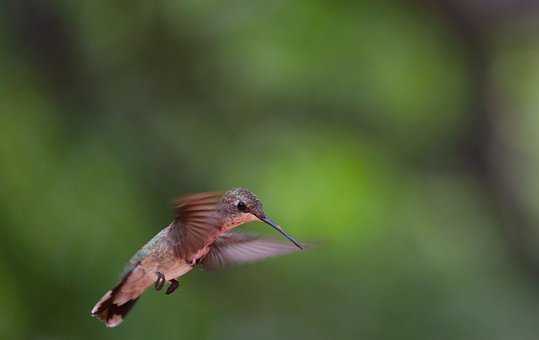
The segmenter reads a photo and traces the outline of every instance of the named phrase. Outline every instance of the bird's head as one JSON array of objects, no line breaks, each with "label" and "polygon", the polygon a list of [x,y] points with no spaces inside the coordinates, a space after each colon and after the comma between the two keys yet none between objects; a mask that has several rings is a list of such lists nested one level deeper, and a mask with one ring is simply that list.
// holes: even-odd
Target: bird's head
[{"label": "bird's head", "polygon": [[223,224],[226,229],[231,229],[248,222],[259,220],[267,224],[276,230],[297,246],[298,248],[303,249],[301,245],[292,237],[285,232],[282,228],[265,214],[262,203],[256,196],[255,194],[248,190],[243,188],[238,188],[227,191],[222,197],[220,209],[224,217]]}]

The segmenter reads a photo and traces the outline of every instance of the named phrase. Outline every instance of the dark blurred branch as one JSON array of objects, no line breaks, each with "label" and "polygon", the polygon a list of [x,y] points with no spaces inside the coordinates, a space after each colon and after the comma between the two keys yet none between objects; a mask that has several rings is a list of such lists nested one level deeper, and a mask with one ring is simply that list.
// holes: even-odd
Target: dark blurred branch
[{"label": "dark blurred branch", "polygon": [[500,18],[507,20],[509,15],[514,20],[532,10],[539,10],[539,2],[529,1],[478,1],[471,3],[465,0],[443,1],[421,1],[421,4],[430,8],[457,34],[467,54],[468,69],[472,85],[472,100],[469,115],[471,127],[463,137],[458,150],[464,166],[476,178],[492,201],[493,207],[502,223],[505,237],[510,252],[518,265],[522,268],[535,280],[539,280],[539,261],[534,250],[535,246],[532,240],[534,225],[533,219],[520,202],[514,181],[508,178],[500,161],[501,158],[510,159],[510,157],[492,157],[494,153],[499,154],[510,151],[498,140],[495,130],[495,119],[501,116],[500,112],[501,106],[492,104],[495,86],[491,83],[492,79],[489,74],[491,63],[490,57],[494,52],[487,44],[486,32],[492,31],[496,26],[496,20]]},{"label": "dark blurred branch", "polygon": [[44,0],[6,0],[4,8],[1,14],[3,24],[10,37],[10,47],[18,58],[41,76],[42,84],[47,85],[43,88],[51,92],[52,96],[65,107],[71,116],[76,112],[81,120],[86,110],[93,102],[91,81],[82,71],[86,68],[80,66],[82,52],[77,39],[77,28],[67,22],[61,6],[57,2]]}]

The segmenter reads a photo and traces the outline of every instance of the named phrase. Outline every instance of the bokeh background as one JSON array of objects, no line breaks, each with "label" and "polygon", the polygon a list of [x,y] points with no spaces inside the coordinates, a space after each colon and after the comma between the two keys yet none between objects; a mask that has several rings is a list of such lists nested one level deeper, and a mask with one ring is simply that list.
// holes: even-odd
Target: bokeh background
[{"label": "bokeh background", "polygon": [[[406,1],[257,1],[82,1],[2,0],[0,10],[0,338],[13,339],[538,339],[539,323],[539,3],[535,1],[488,0]],[[134,251],[171,220],[170,202],[181,193],[226,189],[239,186],[250,188],[264,201],[267,212],[299,240],[321,242],[316,250],[214,273],[195,271],[181,280],[181,287],[172,297],[149,290],[119,329],[107,329],[88,314],[97,299],[115,283],[122,268]],[[272,232],[260,223],[244,227],[257,233]]]}]

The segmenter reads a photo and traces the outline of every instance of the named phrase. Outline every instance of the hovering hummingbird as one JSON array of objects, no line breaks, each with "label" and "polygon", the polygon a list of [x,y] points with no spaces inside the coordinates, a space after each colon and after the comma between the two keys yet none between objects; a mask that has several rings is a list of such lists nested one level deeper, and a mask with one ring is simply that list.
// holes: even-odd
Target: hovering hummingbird
[{"label": "hovering hummingbird", "polygon": [[[213,192],[193,194],[175,200],[175,216],[173,221],[150,240],[132,257],[121,276],[120,282],[100,299],[91,311],[91,315],[105,322],[107,327],[114,327],[120,324],[144,291],[154,284],[155,290],[161,290],[167,280],[169,284],[166,295],[173,293],[179,285],[177,279],[198,266],[208,270],[218,269],[234,264],[257,261],[268,257],[286,254],[304,247],[300,244],[264,213],[262,204],[252,192],[242,188],[237,188],[223,193]],[[236,227],[255,220],[263,221],[276,230],[293,243],[293,245],[266,238],[230,231]]]}]

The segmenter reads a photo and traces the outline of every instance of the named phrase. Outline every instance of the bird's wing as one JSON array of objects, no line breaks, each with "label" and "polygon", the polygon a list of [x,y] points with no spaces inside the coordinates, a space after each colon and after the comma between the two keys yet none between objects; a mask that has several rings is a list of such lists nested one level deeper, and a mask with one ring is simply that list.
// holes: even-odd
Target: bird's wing
[{"label": "bird's wing", "polygon": [[279,241],[272,238],[268,238],[236,232],[229,232],[220,236],[213,244],[210,251],[202,260],[200,264],[205,270],[217,270],[232,265],[259,261],[268,257],[283,255],[300,250],[295,245]]},{"label": "bird's wing", "polygon": [[218,204],[223,194],[220,192],[208,192],[189,195],[180,198],[175,201],[175,217],[169,232],[175,255],[184,259],[191,260],[192,256],[205,246],[205,244],[212,234],[217,233],[221,223],[217,213]]}]

